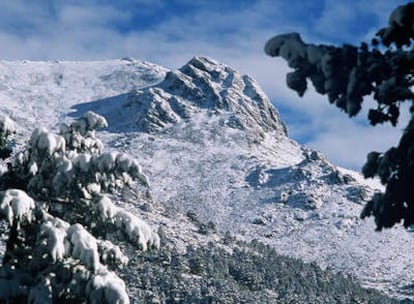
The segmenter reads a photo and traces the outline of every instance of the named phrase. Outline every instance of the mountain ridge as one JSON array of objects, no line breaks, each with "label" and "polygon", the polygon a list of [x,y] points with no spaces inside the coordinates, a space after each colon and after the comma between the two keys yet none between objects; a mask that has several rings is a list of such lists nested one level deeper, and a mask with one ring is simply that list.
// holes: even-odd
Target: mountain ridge
[{"label": "mountain ridge", "polygon": [[[363,202],[378,188],[378,183],[363,180],[358,174],[334,166],[321,154],[303,147],[287,137],[286,129],[269,100],[254,80],[237,72],[225,65],[203,57],[195,57],[177,71],[170,71],[164,68],[131,59],[105,62],[73,63],[19,63],[12,74],[13,63],[0,62],[0,95],[5,101],[0,106],[0,111],[10,115],[25,133],[40,124],[52,129],[62,122],[91,109],[107,117],[110,127],[99,134],[109,150],[116,150],[130,154],[137,158],[150,178],[154,199],[165,207],[173,209],[182,214],[193,212],[203,221],[213,221],[219,232],[229,231],[240,239],[248,241],[257,239],[275,248],[278,252],[355,276],[365,286],[374,287],[396,297],[413,296],[410,290],[401,287],[410,285],[412,279],[406,269],[413,266],[410,255],[414,248],[411,235],[400,227],[385,231],[380,235],[375,233],[372,221],[361,221],[358,216]],[[176,223],[166,227],[171,235],[180,234],[180,226]],[[151,212],[146,220],[155,226],[162,219]],[[64,70],[60,85],[54,70]],[[196,244],[197,240],[183,234],[183,239]],[[25,136],[20,136],[15,141],[24,141]]]},{"label": "mountain ridge", "polygon": [[[183,119],[191,118],[193,114],[201,109],[205,109],[214,114],[225,112],[232,114],[225,123],[232,127],[246,129],[256,129],[257,133],[276,130],[287,134],[286,125],[280,120],[278,111],[270,105],[270,101],[254,80],[246,75],[242,75],[229,67],[218,63],[205,57],[196,56],[178,70],[167,72],[165,79],[156,85],[129,94],[128,103],[132,107],[135,103],[136,110],[131,110],[139,113],[136,118],[137,125],[145,131],[149,131],[163,128],[167,123],[176,123]],[[262,135],[253,134],[258,137]]]}]

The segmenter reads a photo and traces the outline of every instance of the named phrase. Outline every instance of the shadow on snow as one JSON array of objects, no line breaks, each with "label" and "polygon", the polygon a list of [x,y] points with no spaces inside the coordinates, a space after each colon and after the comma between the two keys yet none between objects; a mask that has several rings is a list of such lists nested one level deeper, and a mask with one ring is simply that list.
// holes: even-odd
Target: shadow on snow
[{"label": "shadow on snow", "polygon": [[134,113],[130,113],[125,107],[125,103],[127,99],[129,94],[125,92],[125,94],[118,95],[106,98],[84,103],[75,105],[71,107],[73,111],[67,115],[72,118],[76,118],[81,117],[84,113],[88,111],[92,111],[106,118],[109,126],[105,129],[110,132],[119,133],[136,131],[140,131],[134,121]]}]

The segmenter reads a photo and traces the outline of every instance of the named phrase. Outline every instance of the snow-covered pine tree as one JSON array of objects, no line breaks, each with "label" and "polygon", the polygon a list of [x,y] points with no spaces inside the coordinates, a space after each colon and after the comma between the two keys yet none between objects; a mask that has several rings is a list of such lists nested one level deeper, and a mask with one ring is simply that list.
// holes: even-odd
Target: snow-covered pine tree
[{"label": "snow-covered pine tree", "polygon": [[[106,119],[92,112],[87,112],[78,120],[69,125],[61,124],[59,135],[42,128],[34,130],[24,150],[16,154],[8,165],[8,171],[0,175],[0,217],[8,222],[8,239],[0,273],[0,300],[5,302],[50,303],[68,301],[98,303],[129,303],[129,298],[124,283],[111,269],[128,263],[128,258],[123,254],[118,246],[105,239],[105,230],[121,230],[128,240],[143,250],[160,248],[159,236],[141,219],[113,203],[111,199],[126,186],[140,185],[147,192],[140,196],[143,199],[148,198],[149,182],[136,160],[123,153],[102,153],[103,144],[95,135],[95,130],[107,126]],[[13,130],[9,119],[3,118],[0,127],[2,143]]]}]

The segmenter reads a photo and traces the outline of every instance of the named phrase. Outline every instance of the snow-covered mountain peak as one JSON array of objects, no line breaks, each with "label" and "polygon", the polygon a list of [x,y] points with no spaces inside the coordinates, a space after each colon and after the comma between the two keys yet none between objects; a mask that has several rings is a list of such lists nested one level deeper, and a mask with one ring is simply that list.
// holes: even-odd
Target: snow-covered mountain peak
[{"label": "snow-covered mountain peak", "polygon": [[136,121],[139,127],[146,131],[158,130],[171,123],[176,123],[194,116],[201,111],[205,111],[210,115],[219,115],[224,114],[227,118],[221,122],[233,128],[250,131],[254,136],[259,137],[263,136],[263,132],[277,131],[286,135],[286,127],[280,119],[277,111],[271,104],[268,98],[253,79],[236,71],[228,66],[205,57],[195,57],[178,70],[168,72],[162,82],[151,87],[136,91],[129,96],[129,104],[135,107],[137,114]]},{"label": "snow-covered mountain peak", "polygon": [[143,211],[135,199],[128,203],[132,212],[143,214],[147,222],[154,226],[162,226],[181,251],[187,244],[200,246],[200,237],[188,223],[180,220],[187,214],[196,214],[201,223],[212,222],[220,233],[227,230],[239,239],[249,240],[256,239],[271,246],[281,253],[317,263],[354,276],[365,285],[381,289],[393,295],[414,297],[412,291],[401,287],[411,284],[412,276],[406,269],[413,269],[412,253],[414,249],[411,234],[399,227],[375,234],[373,220],[361,221],[359,215],[363,204],[378,187],[377,183],[363,180],[357,173],[338,168],[332,164],[321,154],[303,147],[286,136],[286,130],[277,111],[255,81],[226,65],[204,57],[195,57],[178,70],[173,71],[131,58],[96,62],[0,62],[0,113],[9,115],[17,124],[17,133],[23,135],[15,141],[23,144],[32,130],[40,125],[49,128],[91,110],[104,116],[110,127],[97,135],[105,143],[106,151],[125,152],[138,160],[151,182],[151,191],[155,204],[152,211]]}]

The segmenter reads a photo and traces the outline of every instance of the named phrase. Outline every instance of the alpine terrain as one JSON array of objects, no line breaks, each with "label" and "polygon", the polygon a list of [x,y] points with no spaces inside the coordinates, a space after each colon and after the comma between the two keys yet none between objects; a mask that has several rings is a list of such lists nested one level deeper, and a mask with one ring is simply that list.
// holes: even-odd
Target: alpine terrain
[{"label": "alpine terrain", "polygon": [[372,219],[362,221],[358,218],[363,205],[381,186],[376,180],[364,180],[358,173],[332,165],[321,153],[302,146],[289,138],[287,128],[276,109],[254,79],[209,58],[195,57],[178,70],[172,71],[162,67],[130,58],[96,62],[0,62],[0,113],[9,116],[16,124],[16,133],[10,140],[16,151],[22,148],[36,126],[58,131],[60,123],[69,123],[91,111],[106,118],[108,127],[97,133],[108,152],[124,152],[138,161],[149,180],[149,200],[143,200],[126,191],[117,203],[144,220],[158,231],[161,241],[160,249],[142,252],[126,243],[121,246],[129,259],[129,264],[117,272],[126,284],[131,302],[160,303],[393,303],[393,299],[414,299],[412,254],[414,247],[413,235],[400,226],[377,233]]}]

